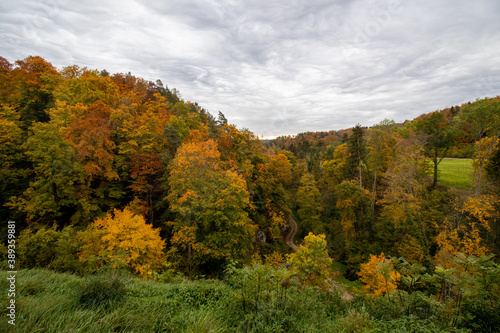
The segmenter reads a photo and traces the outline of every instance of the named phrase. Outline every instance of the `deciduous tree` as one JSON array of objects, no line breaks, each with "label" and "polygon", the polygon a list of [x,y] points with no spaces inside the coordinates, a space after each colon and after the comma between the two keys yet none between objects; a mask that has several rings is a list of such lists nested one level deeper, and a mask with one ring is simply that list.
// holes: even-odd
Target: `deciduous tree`
[{"label": "deciduous tree", "polygon": [[[479,195],[481,191],[481,183],[483,176],[485,164],[498,140],[500,136],[500,97],[480,99],[472,103],[462,106],[460,114],[460,120],[465,126],[469,127],[476,141],[476,151],[477,169],[475,194]],[[482,140],[485,136],[490,138],[488,142]]]},{"label": "deciduous tree", "polygon": [[332,264],[332,260],[328,255],[326,237],[324,234],[314,235],[313,233],[309,233],[304,239],[303,243],[297,251],[286,256],[288,260],[292,265],[293,269],[297,272],[299,277],[304,283],[317,286],[324,287],[326,286],[326,279],[330,278],[332,274],[331,266]]},{"label": "deciduous tree", "polygon": [[307,233],[311,232],[315,234],[325,233],[324,220],[322,215],[323,211],[321,194],[312,175],[305,172],[301,179],[301,185],[298,189],[296,197],[297,205],[298,206],[297,213],[300,223],[301,234],[304,235]]},{"label": "deciduous tree", "polygon": [[432,188],[436,188],[438,180],[438,164],[442,161],[446,154],[453,144],[456,135],[456,131],[450,122],[445,117],[444,113],[436,110],[435,112],[421,116],[415,120],[415,125],[416,130],[423,134],[424,145],[423,146],[425,156],[431,159],[434,167]]},{"label": "deciduous tree", "polygon": [[383,252],[379,255],[370,255],[370,260],[366,263],[361,265],[361,269],[358,273],[360,280],[363,284],[363,288],[371,294],[377,296],[384,294],[388,295],[393,291],[397,289],[397,284],[401,276],[394,268],[392,259],[386,259]]},{"label": "deciduous tree", "polygon": [[205,142],[198,142],[184,143],[178,150],[173,162],[169,180],[170,192],[168,196],[171,210],[178,214],[178,218],[169,224],[173,227],[174,234],[171,240],[172,246],[169,252],[172,257],[177,258],[178,267],[185,267],[186,273],[191,274],[194,268],[211,261],[219,265],[228,259],[239,260],[244,260],[251,251],[252,243],[255,236],[256,229],[245,210],[249,204],[249,197],[246,184],[243,178],[233,171],[226,171],[220,168],[220,154],[214,141],[210,140]]},{"label": "deciduous tree", "polygon": [[134,272],[144,277],[149,277],[164,264],[164,251],[165,241],[160,238],[159,229],[153,229],[150,225],[146,224],[145,219],[140,215],[136,215],[127,208],[123,210],[114,210],[113,213],[109,213],[103,218],[96,219],[92,224],[88,233],[82,234],[83,250],[80,256],[81,260],[98,257],[104,262],[117,266],[122,265],[129,268]]}]

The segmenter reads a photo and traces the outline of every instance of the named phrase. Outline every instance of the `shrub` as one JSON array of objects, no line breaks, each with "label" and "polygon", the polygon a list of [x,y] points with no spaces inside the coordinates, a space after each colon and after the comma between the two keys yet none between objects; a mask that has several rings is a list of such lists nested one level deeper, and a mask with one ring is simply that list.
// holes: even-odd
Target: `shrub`
[{"label": "shrub", "polygon": [[35,231],[33,228],[24,229],[18,238],[18,248],[19,260],[22,268],[31,268],[40,267],[51,268],[57,271],[77,273],[81,273],[81,265],[78,260],[78,254],[81,249],[81,244],[76,237],[76,233],[71,226],[66,227],[60,231],[57,231],[55,226],[49,229],[42,227]]},{"label": "shrub", "polygon": [[362,309],[350,309],[345,316],[339,319],[339,325],[343,328],[343,332],[351,333],[362,332],[368,329],[372,326],[372,321],[370,316],[363,307]]},{"label": "shrub", "polygon": [[79,273],[83,272],[82,266],[78,259],[78,255],[81,250],[81,243],[76,236],[75,230],[70,225],[59,232],[59,236],[55,244],[55,259],[51,262],[51,267],[57,271],[64,272]]},{"label": "shrub", "polygon": [[466,299],[461,307],[463,312],[465,319],[460,326],[471,329],[475,332],[494,332],[494,328],[498,331],[500,328],[500,302],[496,300],[484,298],[477,298],[473,299]]},{"label": "shrub", "polygon": [[7,270],[8,264],[7,262],[8,258],[8,249],[6,245],[1,242],[0,243],[0,270]]},{"label": "shrub", "polygon": [[397,283],[401,276],[394,268],[392,259],[386,259],[384,253],[382,253],[378,256],[370,254],[370,260],[366,263],[361,265],[361,269],[358,274],[360,277],[360,281],[364,284],[363,288],[373,295],[377,296],[384,293],[388,295],[393,291],[397,289]]},{"label": "shrub", "polygon": [[35,232],[32,228],[22,230],[17,240],[19,260],[21,268],[48,267],[56,257],[56,245],[59,235],[54,226],[49,229],[42,227]]}]

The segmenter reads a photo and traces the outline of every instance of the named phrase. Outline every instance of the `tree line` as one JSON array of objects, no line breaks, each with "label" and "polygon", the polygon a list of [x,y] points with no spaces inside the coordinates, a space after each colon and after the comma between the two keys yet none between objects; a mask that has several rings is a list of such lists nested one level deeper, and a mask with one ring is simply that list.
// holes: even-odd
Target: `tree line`
[{"label": "tree line", "polygon": [[[329,257],[347,265],[346,277],[357,279],[367,263],[381,253],[404,258],[410,264],[451,267],[458,253],[479,257],[500,252],[499,173],[500,98],[487,98],[426,114],[404,124],[386,120],[369,128],[358,125],[350,129],[325,133],[308,133],[262,142],[249,130],[230,125],[221,112],[216,118],[196,103],[183,100],[175,89],[126,74],[116,74],[74,66],[57,69],[41,57],[29,57],[12,64],[0,57],[0,179],[0,212],[5,221],[14,220],[19,223],[22,262],[26,267],[47,266],[62,270],[95,269],[103,265],[125,267],[146,278],[167,270],[190,276],[221,276],[229,263],[299,261],[282,239],[291,216],[298,222],[297,244],[311,236],[309,244],[323,244],[315,250],[307,249],[310,257],[327,249]],[[475,171],[474,185],[471,192],[458,191],[439,185],[439,163],[448,156],[473,158]],[[304,281],[318,281],[318,269],[303,277]],[[41,251],[40,244],[52,244]],[[1,234],[7,234],[5,223]]]}]

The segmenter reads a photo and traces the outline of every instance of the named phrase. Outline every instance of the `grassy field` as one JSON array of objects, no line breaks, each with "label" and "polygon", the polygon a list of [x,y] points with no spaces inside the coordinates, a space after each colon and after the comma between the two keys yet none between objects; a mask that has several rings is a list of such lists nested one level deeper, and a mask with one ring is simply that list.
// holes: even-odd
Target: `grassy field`
[{"label": "grassy field", "polygon": [[470,190],[473,182],[473,174],[472,159],[445,158],[438,166],[438,181],[443,185],[454,188],[462,190]]},{"label": "grassy field", "polygon": [[[8,305],[7,292],[9,284],[7,271],[0,271],[0,288],[3,292],[0,298],[0,332],[47,332],[51,333],[70,332],[188,332],[192,333],[223,332],[315,332],[451,332],[447,322],[433,318],[422,319],[413,315],[409,316],[395,303],[386,298],[378,300],[356,296],[354,300],[344,302],[337,293],[324,292],[311,288],[299,288],[292,286],[285,290],[271,280],[257,280],[265,288],[239,289],[235,284],[236,280],[220,281],[209,280],[166,282],[145,281],[112,273],[82,277],[69,274],[63,274],[43,269],[19,270],[16,277],[15,314],[15,328],[7,322]],[[453,330],[453,332],[469,332],[466,330]]]}]

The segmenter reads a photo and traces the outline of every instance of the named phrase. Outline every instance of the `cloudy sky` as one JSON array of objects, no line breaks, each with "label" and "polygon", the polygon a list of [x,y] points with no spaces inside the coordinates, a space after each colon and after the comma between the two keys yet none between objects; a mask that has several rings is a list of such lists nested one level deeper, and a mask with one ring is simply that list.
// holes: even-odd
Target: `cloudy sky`
[{"label": "cloudy sky", "polygon": [[400,122],[428,112],[484,97],[500,95],[500,0],[424,0],[420,1],[400,0],[164,0],[0,0],[0,54],[11,62],[32,55],[39,55],[59,68],[75,64],[95,69],[132,74],[153,81],[160,79],[170,88],[177,88],[183,99],[196,102],[217,117],[218,110],[224,113],[230,122],[266,138],[303,132],[349,128],[359,123],[368,127],[387,118]]}]

